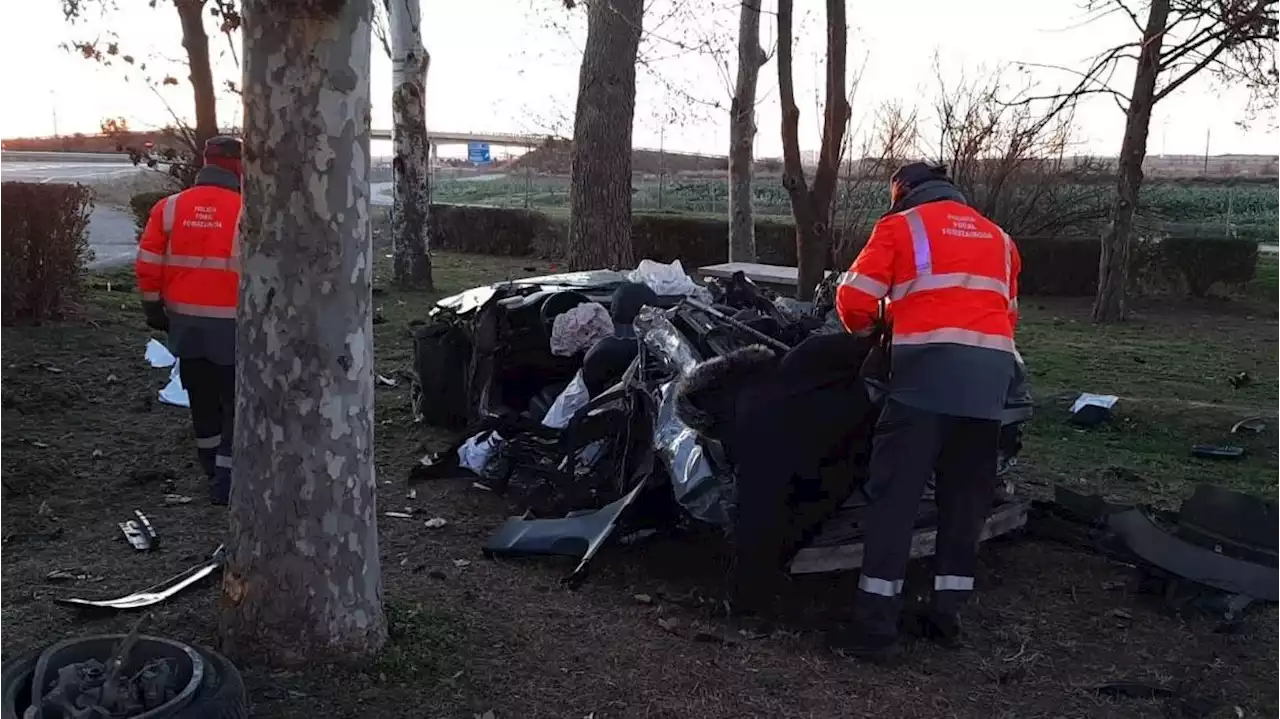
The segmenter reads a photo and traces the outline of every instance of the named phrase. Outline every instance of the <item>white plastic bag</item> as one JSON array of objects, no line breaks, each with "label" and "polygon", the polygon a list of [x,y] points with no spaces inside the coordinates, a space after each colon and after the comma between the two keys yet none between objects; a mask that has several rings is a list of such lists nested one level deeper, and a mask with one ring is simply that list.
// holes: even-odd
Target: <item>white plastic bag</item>
[{"label": "white plastic bag", "polygon": [[591,347],[599,340],[609,336],[613,333],[614,326],[608,310],[600,303],[588,302],[576,306],[555,317],[550,338],[550,347],[552,354],[559,356],[572,356]]},{"label": "white plastic bag", "polygon": [[587,404],[591,398],[580,369],[565,389],[561,392],[548,410],[542,421],[542,425],[556,429],[564,429],[577,411]]},{"label": "white plastic bag", "polygon": [[469,470],[483,477],[485,468],[503,441],[503,439],[497,432],[485,431],[471,437],[464,442],[458,449],[459,465]]},{"label": "white plastic bag", "polygon": [[628,274],[628,281],[645,284],[657,294],[661,296],[686,296],[707,302],[712,300],[709,290],[696,283],[684,270],[680,261],[676,260],[669,264],[665,264],[647,259],[640,262],[636,269]]}]

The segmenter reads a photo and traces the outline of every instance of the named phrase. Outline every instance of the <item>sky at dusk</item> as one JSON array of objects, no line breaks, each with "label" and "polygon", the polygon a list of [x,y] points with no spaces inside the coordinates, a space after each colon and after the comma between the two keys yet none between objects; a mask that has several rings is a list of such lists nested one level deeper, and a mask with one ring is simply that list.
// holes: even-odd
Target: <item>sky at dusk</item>
[{"label": "sky at dusk", "polygon": [[[63,18],[59,1],[6,2],[1,27],[5,93],[0,131],[5,137],[53,134],[55,113],[59,133],[96,132],[103,117],[125,117],[133,128],[159,127],[171,121],[165,102],[180,116],[190,115],[190,91],[185,79],[176,11],[163,0],[153,9],[131,0],[121,9],[71,27]],[[1082,25],[1086,14],[1074,0],[916,0],[910,4],[848,0],[850,74],[860,76],[853,98],[855,132],[865,131],[876,108],[887,102],[926,105],[936,89],[935,64],[951,82],[1019,62],[1081,67],[1093,53],[1135,33],[1127,18],[1110,18]],[[570,134],[581,46],[586,31],[582,10],[565,11],[561,0],[424,0],[424,37],[432,58],[427,94],[429,127],[436,130]],[[734,58],[737,6],[733,0],[651,0],[647,8],[633,142],[635,146],[723,154],[728,145],[727,105]],[[1247,95],[1200,77],[1158,105],[1151,127],[1150,154],[1201,154],[1208,135],[1210,153],[1277,154],[1274,120],[1241,129]],[[798,0],[795,80],[803,147],[815,150],[820,139],[815,90],[821,86],[822,2]],[[173,74],[184,81],[158,95],[146,88],[139,71],[100,67],[58,47],[65,40],[104,37],[116,32],[122,50],[146,61],[154,75]],[[1112,155],[1119,149],[1124,117],[1111,100],[1100,97],[1087,102],[1077,115],[1080,153]],[[759,91],[757,156],[780,155],[776,63],[763,67]],[[375,128],[390,128],[390,63],[375,42],[373,62],[373,121]],[[209,19],[217,80],[240,80],[231,45]],[[1069,74],[1035,69],[1031,77],[1045,92],[1071,83]],[[238,123],[238,97],[226,95],[218,108],[223,125]],[[773,47],[774,0],[766,0],[762,24],[765,48]],[[1117,75],[1116,85],[1127,90],[1133,80],[1130,66]],[[690,44],[715,50],[688,51]]]}]

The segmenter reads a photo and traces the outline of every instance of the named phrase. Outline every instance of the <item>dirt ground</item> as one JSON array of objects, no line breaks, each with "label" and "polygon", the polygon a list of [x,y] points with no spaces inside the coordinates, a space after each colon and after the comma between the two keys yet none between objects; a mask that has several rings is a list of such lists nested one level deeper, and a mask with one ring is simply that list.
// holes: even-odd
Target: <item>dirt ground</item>
[{"label": "dirt ground", "polygon": [[[1277,621],[1274,607],[1256,608],[1236,632],[1220,633],[1214,620],[1174,618],[1139,590],[1135,571],[1081,551],[1020,537],[988,543],[983,552],[979,598],[969,618],[970,647],[952,651],[912,643],[902,664],[884,669],[838,660],[822,648],[820,629],[849,606],[857,575],[804,577],[782,586],[784,618],[764,636],[734,632],[742,625],[716,612],[724,559],[715,533],[700,532],[602,552],[585,587],[570,592],[559,583],[572,564],[552,560],[488,561],[478,547],[508,512],[503,502],[457,479],[422,484],[410,500],[405,480],[411,463],[449,440],[411,423],[407,382],[378,394],[377,469],[382,510],[413,508],[416,520],[380,517],[382,563],[392,640],[370,665],[279,673],[245,666],[255,716],[262,717],[777,717],[1179,717],[1177,702],[1107,698],[1090,687],[1117,680],[1155,682],[1209,703],[1214,717],[1276,716]],[[81,318],[60,326],[3,329],[3,656],[71,635],[122,631],[134,617],[89,618],[51,604],[55,595],[121,594],[148,586],[208,556],[226,532],[225,510],[206,506],[184,411],[154,401],[168,371],[147,368],[141,356],[147,336],[128,274],[96,277]],[[1173,504],[1201,477],[1274,496],[1277,467],[1275,431],[1247,440],[1250,457],[1238,464],[1204,464],[1188,457],[1190,443],[1218,440],[1233,419],[1257,412],[1275,420],[1277,367],[1275,310],[1238,304],[1142,305],[1136,323],[1100,334],[1088,325],[1083,302],[1029,303],[1021,345],[1034,374],[1039,405],[1020,467],[1023,487],[1034,495],[1061,481],[1115,495]],[[409,320],[421,316],[436,296],[380,293],[376,369],[393,377],[409,369]],[[217,589],[206,584],[158,608],[147,631],[215,646]],[[442,294],[496,279],[553,271],[549,263],[438,254],[436,271]],[[1072,431],[1063,421],[1073,393],[1083,390],[1123,395],[1116,420],[1098,432]],[[150,515],[164,542],[157,553],[134,553],[115,526],[137,508]],[[714,627],[731,641],[695,641],[687,636],[693,627]],[[59,568],[88,577],[57,584],[46,577]],[[1246,371],[1253,381],[1237,391],[1227,379]],[[168,493],[193,497],[189,504],[167,504]],[[426,528],[429,516],[449,520],[441,529]],[[659,620],[677,619],[671,632]]]}]

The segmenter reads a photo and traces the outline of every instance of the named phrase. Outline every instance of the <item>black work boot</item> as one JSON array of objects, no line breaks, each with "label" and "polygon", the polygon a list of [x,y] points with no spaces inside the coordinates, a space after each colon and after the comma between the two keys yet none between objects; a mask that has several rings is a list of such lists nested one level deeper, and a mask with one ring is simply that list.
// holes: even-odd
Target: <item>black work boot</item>
[{"label": "black work boot", "polygon": [[229,504],[229,496],[231,480],[229,475],[220,471],[213,476],[209,481],[209,485],[210,504],[218,506],[225,506]]},{"label": "black work boot", "polygon": [[901,648],[896,635],[876,634],[868,633],[855,627],[850,629],[840,629],[829,631],[826,638],[828,648],[839,655],[876,663],[889,663],[901,655]]},{"label": "black work boot", "polygon": [[921,636],[947,648],[956,648],[963,645],[963,634],[962,625],[958,614],[953,612],[946,612],[934,609],[927,609],[918,616],[918,628]]}]

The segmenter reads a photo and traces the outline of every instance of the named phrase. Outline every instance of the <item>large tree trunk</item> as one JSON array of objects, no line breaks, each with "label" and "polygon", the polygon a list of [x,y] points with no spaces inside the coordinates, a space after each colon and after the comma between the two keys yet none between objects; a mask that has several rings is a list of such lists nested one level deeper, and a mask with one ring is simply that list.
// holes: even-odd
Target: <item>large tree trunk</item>
[{"label": "large tree trunk", "polygon": [[778,57],[779,91],[782,108],[783,184],[789,195],[796,225],[798,273],[797,298],[810,301],[831,257],[831,231],[834,195],[845,128],[851,111],[844,90],[847,47],[847,27],[844,0],[827,0],[827,52],[823,132],[818,164],[812,187],[806,184],[800,153],[798,135],[799,111],[794,97],[792,37],[793,0],[778,0]]},{"label": "large tree trunk", "polygon": [[759,42],[760,11],[759,0],[742,0],[740,7],[737,79],[730,110],[729,189],[729,238],[728,259],[732,262],[756,262],[757,256],[754,229],[753,204],[753,158],[754,140],[757,131],[755,110],[759,70],[768,59]]},{"label": "large tree trunk", "polygon": [[632,162],[632,133],[636,87],[636,64],[643,19],[643,0],[592,0],[587,7],[588,31],[581,64],[571,160],[569,265],[578,269],[607,267],[624,268],[633,266],[636,260],[631,238]]},{"label": "large tree trunk", "polygon": [[1093,311],[1093,321],[1105,323],[1122,321],[1127,315],[1126,298],[1134,219],[1143,177],[1142,166],[1146,155],[1150,121],[1155,100],[1155,88],[1160,69],[1160,55],[1170,8],[1170,0],[1152,0],[1137,65],[1133,90],[1127,111],[1126,126],[1117,168],[1116,200],[1101,243],[1098,286]]},{"label": "large tree trunk", "polygon": [[237,337],[237,388],[234,479],[231,496],[228,564],[223,578],[220,629],[224,649],[235,657],[285,666],[369,656],[379,650],[386,638],[379,559],[373,449],[373,338],[371,292],[374,259],[369,225],[371,0],[247,0],[244,4],[244,200],[238,246],[241,274]]},{"label": "large tree trunk", "polygon": [[182,43],[187,55],[193,94],[195,115],[194,164],[201,165],[204,141],[219,134],[216,105],[216,95],[209,51],[209,41],[204,25],[205,0],[175,0],[175,6],[181,21]]},{"label": "large tree trunk", "polygon": [[430,153],[425,116],[425,88],[430,58],[422,42],[420,0],[384,0],[387,8],[391,41],[393,76],[392,104],[394,133],[392,234],[393,252],[393,281],[402,288],[433,290],[429,230],[430,197],[429,193]]}]

